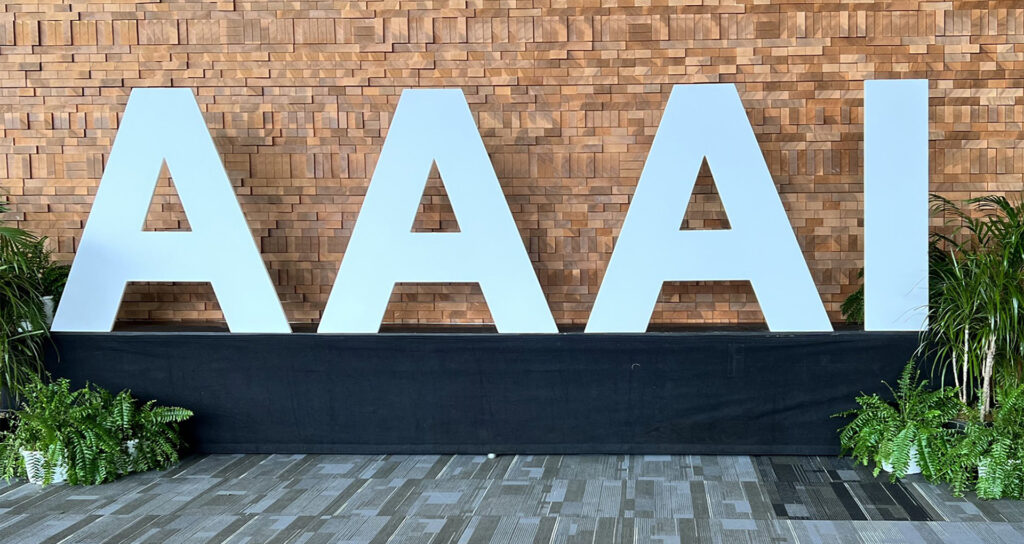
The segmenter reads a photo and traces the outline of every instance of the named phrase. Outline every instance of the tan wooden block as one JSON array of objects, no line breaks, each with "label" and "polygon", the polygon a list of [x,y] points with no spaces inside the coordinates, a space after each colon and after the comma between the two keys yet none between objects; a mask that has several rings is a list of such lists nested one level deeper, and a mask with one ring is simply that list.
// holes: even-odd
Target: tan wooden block
[{"label": "tan wooden block", "polygon": [[148,45],[178,44],[178,26],[175,20],[140,20],[138,23],[138,34],[139,44]]}]

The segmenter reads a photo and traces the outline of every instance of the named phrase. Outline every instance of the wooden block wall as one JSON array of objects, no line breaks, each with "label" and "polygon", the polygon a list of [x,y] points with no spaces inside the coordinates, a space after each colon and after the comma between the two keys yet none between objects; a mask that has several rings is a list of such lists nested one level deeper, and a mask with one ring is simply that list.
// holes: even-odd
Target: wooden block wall
[{"label": "wooden block wall", "polygon": [[[99,0],[75,2],[8,0],[0,3],[0,179],[15,208],[4,218],[51,237],[59,259],[71,259],[131,88],[168,86],[193,88],[291,321],[318,321],[402,88],[459,86],[465,93],[552,310],[561,325],[585,323],[673,83],[735,82],[824,302],[834,320],[862,265],[862,104],[864,79],[930,78],[931,189],[955,198],[1021,190],[1024,182],[1024,5],[1009,1],[891,1],[887,2],[676,0],[653,2],[577,0],[295,2]],[[653,323],[758,323],[762,318],[749,283],[666,283]],[[406,323],[484,323],[491,319],[477,285],[400,285],[395,290],[386,321]],[[121,313],[125,319],[221,319],[208,285],[142,285],[130,286]],[[705,171],[685,217],[687,228],[720,228],[727,223]],[[418,230],[450,230],[455,223],[440,183],[434,179],[424,196]],[[158,188],[148,225],[155,229],[176,229],[187,225],[167,179]]]}]

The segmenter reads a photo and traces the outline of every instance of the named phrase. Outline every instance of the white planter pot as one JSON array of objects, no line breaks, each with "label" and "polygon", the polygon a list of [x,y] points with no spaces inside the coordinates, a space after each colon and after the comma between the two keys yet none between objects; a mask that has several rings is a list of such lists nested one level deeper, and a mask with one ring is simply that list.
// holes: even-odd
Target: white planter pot
[{"label": "white planter pot", "polygon": [[[34,484],[41,485],[44,483],[43,456],[42,452],[36,451],[20,450],[22,456],[29,481]],[[64,482],[67,477],[67,467],[64,462],[60,462],[54,469],[53,475],[51,483],[55,484]]]},{"label": "white planter pot", "polygon": [[53,296],[45,296],[41,297],[44,313],[44,317],[47,329],[49,329],[53,322],[55,311],[55,301]]},{"label": "white planter pot", "polygon": [[125,474],[133,472],[137,470],[138,452],[137,448],[139,441],[138,439],[133,439],[125,442],[124,446],[129,458],[129,466],[125,472],[122,472]]},{"label": "white planter pot", "polygon": [[[28,478],[30,483],[41,485],[43,484],[45,476],[43,468],[43,454],[39,451],[20,450]],[[51,484],[64,483],[67,478],[67,466],[64,462],[60,462],[54,469],[53,476]],[[134,462],[137,455],[137,451],[138,439],[126,441],[125,445],[129,455]]]},{"label": "white planter pot", "polygon": [[[918,464],[918,453],[916,445],[911,447],[910,454],[910,458],[908,467],[906,473],[908,475],[921,473],[921,468]],[[883,470],[887,472],[893,472],[893,466],[887,462],[883,462],[882,465]]]},{"label": "white planter pot", "polygon": [[[55,311],[55,302],[53,296],[45,296],[40,298],[42,304],[45,324],[47,329],[49,329],[53,322]],[[28,332],[32,331],[32,325],[27,321],[22,321],[19,327],[19,332]]]}]

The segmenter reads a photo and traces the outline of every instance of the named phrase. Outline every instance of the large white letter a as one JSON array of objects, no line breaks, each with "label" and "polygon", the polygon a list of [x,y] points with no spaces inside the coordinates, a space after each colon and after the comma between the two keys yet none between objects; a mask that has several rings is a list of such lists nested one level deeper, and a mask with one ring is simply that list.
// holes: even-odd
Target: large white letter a
[{"label": "large white letter a", "polygon": [[[318,332],[377,332],[386,310],[395,282],[478,282],[499,332],[558,332],[467,104],[460,89],[423,89],[403,91],[322,318]],[[460,232],[416,233],[411,230],[431,168],[436,162],[460,227]]]},{"label": "large white letter a", "polygon": [[[81,240],[52,328],[56,331],[109,331],[113,325],[127,281],[211,282],[231,332],[290,332],[290,328],[204,120],[190,89],[137,89],[132,91]],[[147,232],[142,230],[163,163],[168,166],[190,225],[191,232]]]},{"label": "large white letter a", "polygon": [[[669,99],[587,325],[586,332],[645,332],[664,281],[749,280],[771,331],[830,331],[829,321],[756,140],[735,87],[729,84],[675,85]],[[680,231],[680,225],[703,159],[707,159],[732,228],[712,231]]]}]

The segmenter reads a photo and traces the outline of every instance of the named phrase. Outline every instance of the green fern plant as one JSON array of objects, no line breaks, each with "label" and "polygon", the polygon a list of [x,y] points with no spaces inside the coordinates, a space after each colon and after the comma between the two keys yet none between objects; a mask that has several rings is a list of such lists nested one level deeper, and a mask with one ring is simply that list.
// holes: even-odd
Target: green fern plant
[{"label": "green fern plant", "polygon": [[[109,482],[126,473],[166,467],[178,461],[177,449],[181,446],[177,423],[191,417],[192,413],[182,408],[158,406],[152,401],[139,405],[127,390],[115,395],[91,385],[72,391],[68,379],[59,379],[49,384],[37,379],[24,389],[22,408],[16,412],[12,429],[0,435],[0,476],[6,479],[27,475],[21,457],[21,450],[42,452],[43,485],[51,483],[58,467],[66,467],[68,483],[82,485]],[[131,440],[136,440],[134,455],[127,444]]]},{"label": "green fern plant", "polygon": [[832,417],[853,417],[851,421],[840,430],[841,450],[866,466],[874,462],[874,475],[878,475],[884,463],[892,466],[891,479],[905,477],[916,449],[916,460],[925,476],[930,478],[935,476],[946,449],[944,425],[964,409],[957,397],[957,389],[949,387],[933,391],[928,388],[912,360],[902,372],[895,389],[885,383],[893,398],[891,402],[876,394],[859,396],[856,400],[860,408],[836,414]]},{"label": "green fern plant", "polygon": [[23,389],[23,407],[17,411],[13,430],[3,435],[3,452],[0,459],[3,477],[8,478],[25,474],[20,451],[41,451],[43,459],[44,484],[50,483],[58,466],[66,465],[68,482],[74,484],[100,483],[114,479],[123,468],[123,459],[117,452],[120,446],[116,437],[100,423],[101,406],[97,403],[94,391],[88,388],[72,391],[68,380],[64,379],[47,384],[37,379]]},{"label": "green fern plant", "polygon": [[977,481],[977,468],[981,457],[986,450],[989,442],[989,437],[983,426],[978,424],[971,417],[963,431],[949,430],[945,437],[946,449],[940,456],[929,479],[934,482],[944,482],[948,483],[954,495],[961,496],[967,491],[973,489]]},{"label": "green fern plant", "polygon": [[996,391],[996,404],[991,424],[982,423],[973,417],[962,434],[954,435],[950,441],[950,446],[942,462],[939,478],[950,483],[954,493],[960,495],[973,487],[981,499],[1011,498],[1024,499],[1024,387],[1017,385],[1002,385]]},{"label": "green fern plant", "polygon": [[[130,390],[123,390],[115,396],[103,390],[103,404],[109,408],[104,412],[104,425],[117,435],[129,457],[131,471],[145,471],[155,469],[164,469],[178,462],[179,458],[178,450],[184,445],[180,435],[179,423],[192,417],[193,413],[185,408],[166,406],[157,406],[155,400],[140,404],[132,396]],[[127,448],[129,443],[133,444],[133,448]]]}]

